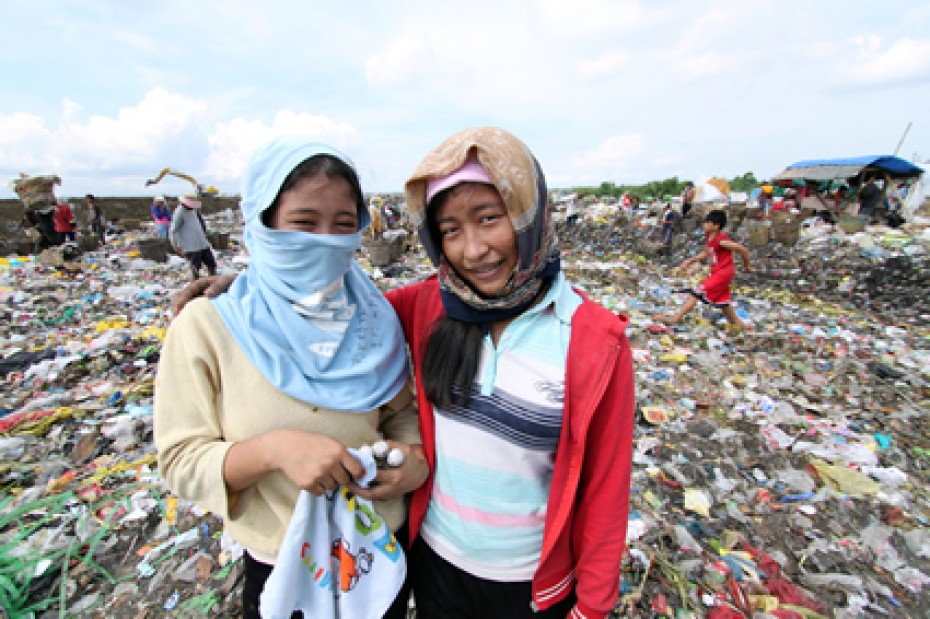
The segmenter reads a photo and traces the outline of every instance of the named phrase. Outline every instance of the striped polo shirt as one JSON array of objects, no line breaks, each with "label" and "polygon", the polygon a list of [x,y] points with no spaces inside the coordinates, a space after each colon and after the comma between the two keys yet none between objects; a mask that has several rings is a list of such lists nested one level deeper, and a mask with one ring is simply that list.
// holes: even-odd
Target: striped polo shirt
[{"label": "striped polo shirt", "polygon": [[531,580],[539,562],[548,497],[562,421],[564,393],[564,381],[572,315],[583,301],[559,272],[542,301],[516,318],[502,333],[496,349],[489,334],[485,336],[476,381],[466,407],[453,406],[449,411],[434,407],[435,417],[436,462],[431,499],[420,534],[436,553],[462,570],[484,579],[515,582]]}]

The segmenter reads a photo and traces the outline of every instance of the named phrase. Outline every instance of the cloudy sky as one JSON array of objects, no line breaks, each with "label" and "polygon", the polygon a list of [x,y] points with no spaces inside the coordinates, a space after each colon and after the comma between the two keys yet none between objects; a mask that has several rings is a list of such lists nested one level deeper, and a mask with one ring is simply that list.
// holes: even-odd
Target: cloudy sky
[{"label": "cloudy sky", "polygon": [[930,5],[925,1],[850,2],[846,0],[706,0],[701,2],[614,0],[473,0],[467,3],[417,0],[326,2],[307,0],[161,0],[154,2],[44,0],[0,3],[0,197],[14,197],[8,183],[19,174],[57,174],[64,180],[58,195],[148,195],[185,192],[186,182],[170,178],[155,188],[144,188],[144,181],[168,165],[228,193],[237,193],[240,176],[252,150],[274,134],[292,132],[311,134],[352,154],[368,191],[398,191],[423,155],[447,135],[468,126],[495,125],[511,130],[528,144],[542,164],[551,187],[642,182],[674,176],[691,180],[753,172],[762,179],[801,159],[893,153],[910,122],[899,156],[930,160]]}]

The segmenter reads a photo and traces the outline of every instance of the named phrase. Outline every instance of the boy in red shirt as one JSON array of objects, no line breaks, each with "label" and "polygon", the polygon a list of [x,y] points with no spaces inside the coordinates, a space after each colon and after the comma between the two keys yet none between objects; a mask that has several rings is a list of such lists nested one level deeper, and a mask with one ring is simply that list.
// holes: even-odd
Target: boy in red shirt
[{"label": "boy in red shirt", "polygon": [[744,329],[745,325],[736,314],[730,292],[730,284],[735,274],[734,251],[741,256],[745,271],[754,272],[749,261],[749,252],[746,247],[732,240],[722,231],[727,222],[726,213],[720,209],[708,213],[703,223],[705,234],[705,247],[703,251],[684,261],[676,270],[683,269],[707,257],[711,265],[711,275],[696,288],[680,290],[691,295],[675,315],[657,314],[652,318],[658,322],[675,324],[681,321],[687,313],[691,311],[699,301],[721,308],[728,321],[737,328]]}]

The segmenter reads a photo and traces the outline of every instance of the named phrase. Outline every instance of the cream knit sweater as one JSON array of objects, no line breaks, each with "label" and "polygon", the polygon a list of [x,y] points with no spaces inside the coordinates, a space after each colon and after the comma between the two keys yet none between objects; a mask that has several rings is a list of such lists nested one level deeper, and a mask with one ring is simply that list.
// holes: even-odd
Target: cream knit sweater
[{"label": "cream knit sweater", "polygon": [[[160,472],[172,492],[223,518],[227,532],[261,562],[273,563],[297,499],[299,489],[283,474],[276,471],[241,493],[228,493],[223,476],[223,463],[227,452],[234,443],[279,428],[301,429],[327,435],[351,448],[376,441],[380,436],[406,443],[420,443],[416,412],[410,393],[405,387],[389,405],[366,413],[352,413],[327,409],[298,401],[275,388],[253,366],[228,331],[210,300],[198,299],[190,303],[172,323],[163,346],[156,379],[154,432]],[[378,513],[394,531],[405,521],[405,501],[401,498],[374,503]]]}]

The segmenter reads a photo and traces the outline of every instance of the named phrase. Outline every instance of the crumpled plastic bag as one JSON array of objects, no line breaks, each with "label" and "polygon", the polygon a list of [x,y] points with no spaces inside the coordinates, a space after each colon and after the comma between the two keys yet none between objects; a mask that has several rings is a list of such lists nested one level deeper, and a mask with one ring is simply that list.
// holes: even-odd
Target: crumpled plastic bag
[{"label": "crumpled plastic bag", "polygon": [[825,485],[839,492],[852,496],[858,496],[878,493],[881,489],[881,484],[856,470],[842,466],[832,465],[815,458],[811,463]]},{"label": "crumpled plastic bag", "polygon": [[684,494],[684,508],[710,518],[709,510],[711,505],[711,498],[705,491],[695,488],[686,488]]}]

